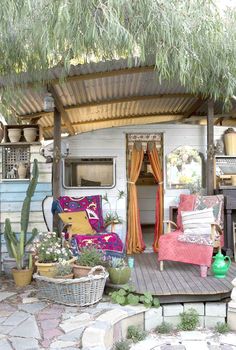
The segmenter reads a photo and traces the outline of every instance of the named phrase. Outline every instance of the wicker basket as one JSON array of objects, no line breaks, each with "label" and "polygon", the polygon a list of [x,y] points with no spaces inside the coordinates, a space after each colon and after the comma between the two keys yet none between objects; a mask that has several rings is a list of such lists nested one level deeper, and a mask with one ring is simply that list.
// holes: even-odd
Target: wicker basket
[{"label": "wicker basket", "polygon": [[[88,275],[89,276],[79,278],[71,279],[63,280],[65,279],[56,279],[43,276],[36,274],[33,276],[36,280],[38,289],[38,297],[43,298],[59,303],[72,306],[86,306],[91,305],[98,302],[102,297],[104,291],[106,280],[108,276],[108,272],[101,266],[97,266],[92,268]],[[93,275],[98,269],[102,272],[98,275]]]}]

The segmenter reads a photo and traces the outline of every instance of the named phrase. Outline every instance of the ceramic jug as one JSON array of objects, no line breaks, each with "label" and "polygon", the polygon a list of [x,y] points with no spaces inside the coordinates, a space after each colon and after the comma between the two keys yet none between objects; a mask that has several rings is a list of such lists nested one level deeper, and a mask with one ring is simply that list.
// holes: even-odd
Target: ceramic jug
[{"label": "ceramic jug", "polygon": [[20,162],[18,168],[18,174],[20,179],[25,179],[26,177],[27,169],[26,165],[22,162]]},{"label": "ceramic jug", "polygon": [[214,263],[212,265],[212,271],[214,275],[214,277],[219,278],[224,278],[226,275],[228,271],[231,264],[231,260],[229,256],[224,256],[220,251],[212,258],[214,259]]}]

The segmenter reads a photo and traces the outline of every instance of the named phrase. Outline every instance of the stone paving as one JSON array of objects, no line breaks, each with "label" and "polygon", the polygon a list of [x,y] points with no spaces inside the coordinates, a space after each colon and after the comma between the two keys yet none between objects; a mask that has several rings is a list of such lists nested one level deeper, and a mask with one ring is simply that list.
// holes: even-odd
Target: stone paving
[{"label": "stone paving", "polygon": [[1,277],[0,282],[0,350],[22,350],[59,349],[72,350],[80,348],[81,336],[86,326],[90,325],[97,317],[107,310],[100,305],[84,308],[64,306],[45,301],[41,301],[36,298],[36,292],[34,284],[24,288],[16,288],[13,281],[7,280]]},{"label": "stone paving", "polygon": [[130,350],[236,350],[236,333],[229,333],[226,335],[220,335],[210,330],[196,330],[198,331],[179,332],[174,335],[163,335],[151,334],[143,341],[138,343],[131,346]]},{"label": "stone paving", "polygon": [[[90,327],[106,312],[112,309],[117,309],[121,312],[122,307],[105,301],[93,306],[84,308],[64,306],[45,301],[38,300],[36,296],[36,291],[34,283],[25,288],[16,288],[13,281],[0,276],[0,350],[73,350],[81,348],[81,341],[83,333],[86,327]],[[200,350],[221,350],[236,350],[236,333],[231,333],[220,336],[208,330],[203,331],[187,332],[180,332],[173,335],[159,336],[155,334],[150,334],[144,341],[131,346],[131,350]],[[94,347],[90,350],[104,350],[104,348],[98,347]]]}]

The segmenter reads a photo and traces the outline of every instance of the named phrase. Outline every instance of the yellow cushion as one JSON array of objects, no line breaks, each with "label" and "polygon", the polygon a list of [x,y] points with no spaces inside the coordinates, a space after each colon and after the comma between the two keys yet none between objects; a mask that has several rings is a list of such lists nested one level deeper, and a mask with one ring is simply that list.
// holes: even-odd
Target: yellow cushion
[{"label": "yellow cushion", "polygon": [[96,232],[91,226],[88,219],[86,211],[81,211],[79,212],[69,212],[59,213],[59,215],[62,220],[64,224],[72,224],[71,229],[70,227],[70,232],[72,235],[77,234],[86,234],[91,235],[96,233]]}]

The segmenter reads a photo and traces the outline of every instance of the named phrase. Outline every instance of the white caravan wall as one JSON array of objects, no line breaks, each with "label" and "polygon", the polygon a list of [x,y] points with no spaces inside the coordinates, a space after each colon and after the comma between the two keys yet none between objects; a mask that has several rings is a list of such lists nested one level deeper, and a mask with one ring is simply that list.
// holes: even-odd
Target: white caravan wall
[{"label": "white caravan wall", "polygon": [[[111,156],[116,157],[116,186],[112,189],[74,189],[70,190],[62,188],[62,195],[79,196],[98,194],[104,195],[107,191],[113,210],[116,206],[116,198],[119,189],[127,192],[126,167],[126,133],[164,133],[164,159],[167,154],[176,148],[182,145],[188,145],[203,153],[206,159],[206,126],[186,125],[164,124],[166,125],[153,125],[131,126],[118,128],[104,129],[86,133],[75,136],[69,137],[63,140],[62,150],[69,143],[70,155],[73,156],[85,157],[94,156],[103,156],[101,157]],[[138,188],[138,191],[141,204],[141,221],[144,223],[149,223],[154,220],[155,192],[151,186],[143,186]],[[183,192],[188,193],[188,190],[165,190],[164,211],[165,209],[165,219],[168,218],[168,209],[170,205],[175,205],[177,196]],[[118,213],[124,220],[123,225],[115,228],[124,240],[125,239],[126,229],[126,218],[127,202],[125,198],[117,203],[117,209]],[[215,139],[219,139],[227,127],[215,127]],[[108,208],[103,205],[104,215]]]}]

